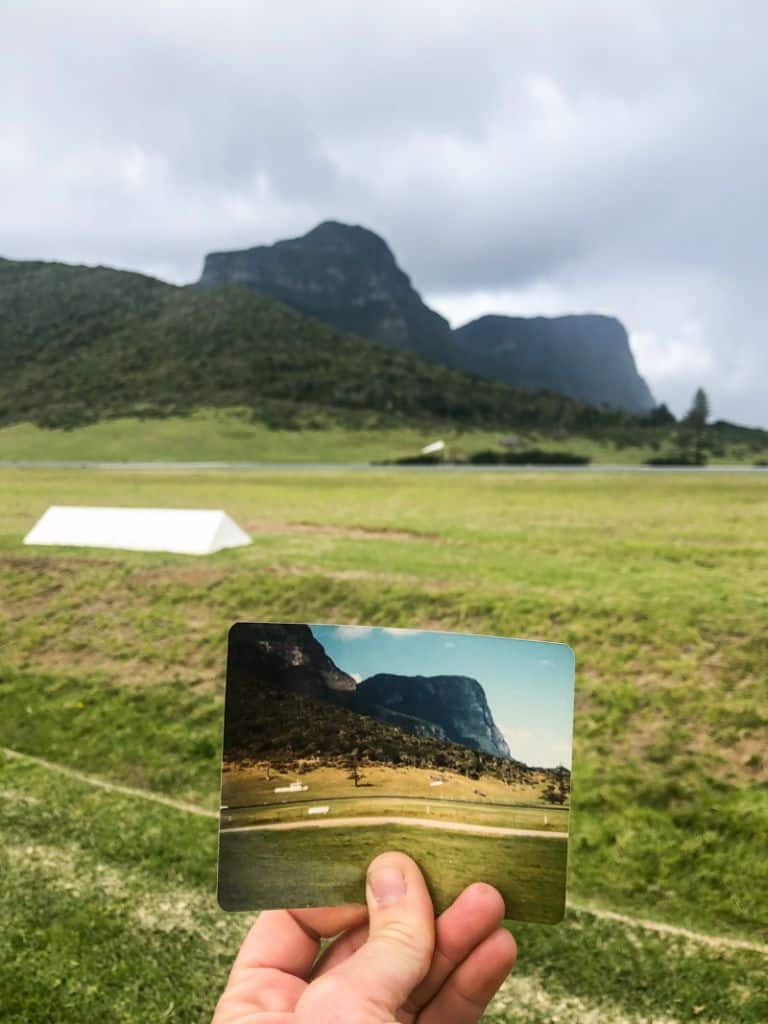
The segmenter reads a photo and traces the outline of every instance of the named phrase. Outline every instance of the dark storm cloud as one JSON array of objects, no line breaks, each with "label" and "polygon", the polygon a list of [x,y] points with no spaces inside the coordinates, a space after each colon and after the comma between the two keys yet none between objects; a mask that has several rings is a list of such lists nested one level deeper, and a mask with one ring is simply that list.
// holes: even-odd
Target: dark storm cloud
[{"label": "dark storm cloud", "polygon": [[765,222],[766,83],[762,70],[762,4],[751,2],[628,0],[612,4],[465,2],[371,5],[356,2],[222,3],[215,5],[72,3],[59,6],[28,1],[5,4],[0,15],[0,129],[3,139],[0,197],[3,254],[125,265],[180,281],[196,278],[205,250],[240,247],[300,233],[327,216],[367,224],[385,235],[420,289],[456,321],[486,310],[548,313],[592,309],[616,313],[627,322],[641,366],[658,396],[681,408],[699,382],[710,388],[716,414],[768,424],[761,384],[768,371],[762,328],[762,226]]}]

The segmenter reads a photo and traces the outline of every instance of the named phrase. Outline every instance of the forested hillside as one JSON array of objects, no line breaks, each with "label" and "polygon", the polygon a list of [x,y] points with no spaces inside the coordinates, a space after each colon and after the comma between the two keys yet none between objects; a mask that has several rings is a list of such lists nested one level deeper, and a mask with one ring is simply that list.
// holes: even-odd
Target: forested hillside
[{"label": "forested hillside", "polygon": [[335,410],[342,421],[366,409],[389,423],[437,420],[468,426],[491,425],[495,427],[614,424],[626,419],[622,413],[598,411],[561,396],[518,391],[340,331],[235,284],[212,290],[173,286],[133,272],[47,263],[0,260],[0,425],[29,421],[42,426],[69,427],[118,416],[183,414],[195,408],[245,406],[257,417],[281,426],[289,423],[294,406]]}]

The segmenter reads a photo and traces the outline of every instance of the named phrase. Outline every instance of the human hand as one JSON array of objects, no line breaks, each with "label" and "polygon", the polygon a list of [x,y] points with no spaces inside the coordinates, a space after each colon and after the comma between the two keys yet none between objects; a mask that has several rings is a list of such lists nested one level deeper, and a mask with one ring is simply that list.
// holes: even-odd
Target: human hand
[{"label": "human hand", "polygon": [[[367,906],[263,912],[249,932],[236,959],[225,990],[216,1009],[213,1024],[413,1024],[474,1024],[516,961],[516,944],[510,933],[500,927],[504,910],[502,898],[494,888],[480,883],[467,887],[437,921],[424,880],[416,864],[403,853],[384,853],[369,866],[366,889]],[[320,938],[337,937],[318,958]]]}]

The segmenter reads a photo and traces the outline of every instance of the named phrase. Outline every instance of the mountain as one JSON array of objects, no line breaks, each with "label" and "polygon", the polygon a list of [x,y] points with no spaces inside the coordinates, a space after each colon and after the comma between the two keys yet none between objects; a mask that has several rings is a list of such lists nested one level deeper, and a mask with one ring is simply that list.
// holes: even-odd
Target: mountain
[{"label": "mountain", "polygon": [[410,731],[415,731],[413,723],[425,722],[440,731],[439,737],[497,757],[510,757],[510,751],[502,734],[495,723],[483,689],[479,682],[471,677],[447,675],[429,676],[408,676],[380,673],[364,680],[357,686],[355,709]]},{"label": "mountain", "polygon": [[355,695],[356,680],[337,667],[314,636],[308,626],[301,624],[275,624],[237,623],[230,630],[227,677],[228,694],[244,689],[248,692],[254,684],[278,687],[311,699],[325,699],[337,695]]},{"label": "mountain", "polygon": [[44,427],[71,427],[119,416],[184,415],[200,407],[245,407],[253,417],[276,427],[295,426],[300,409],[304,424],[316,414],[319,421],[371,426],[412,423],[501,428],[588,425],[610,421],[572,400],[554,395],[535,395],[417,358],[413,354],[345,333],[235,283],[213,289],[174,286],[140,274],[105,268],[0,259],[0,425],[29,421]]},{"label": "mountain", "polygon": [[264,715],[263,704],[274,691],[330,704],[344,711],[366,716],[414,735],[456,744],[499,758],[510,758],[510,751],[494,720],[483,689],[478,680],[462,676],[407,676],[381,673],[357,684],[353,678],[338,668],[306,625],[238,623],[230,631],[226,694],[228,727],[238,734],[247,711],[257,716]]},{"label": "mountain", "polygon": [[550,390],[591,404],[612,406],[637,414],[649,412],[656,404],[644,379],[638,374],[625,327],[616,318],[597,315],[574,315],[551,318],[538,317],[530,318],[488,315],[473,321],[453,332],[456,362],[470,372],[532,390]]},{"label": "mountain", "polygon": [[446,365],[459,366],[472,373],[522,389],[558,393],[592,405],[605,405],[635,414],[648,412],[656,405],[652,394],[636,368],[625,327],[613,317],[590,315],[533,318],[484,316],[451,333],[448,322],[424,304],[383,238],[365,228],[328,220],[301,237],[239,251],[210,253],[206,257],[199,287],[216,288],[228,283],[238,283],[329,324]]},{"label": "mountain", "polygon": [[449,363],[452,345],[450,327],[447,321],[424,304],[405,273],[399,268],[391,251],[383,239],[364,227],[325,221],[302,237],[239,251],[209,253],[205,259],[199,287],[212,288],[228,283],[240,284],[338,328],[429,359]]}]

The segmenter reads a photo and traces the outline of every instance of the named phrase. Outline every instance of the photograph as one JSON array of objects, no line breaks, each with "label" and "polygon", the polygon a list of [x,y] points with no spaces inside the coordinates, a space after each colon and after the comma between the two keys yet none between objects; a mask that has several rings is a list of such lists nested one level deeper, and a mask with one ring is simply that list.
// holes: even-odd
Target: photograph
[{"label": "photograph", "polygon": [[322,906],[363,900],[365,862],[380,852],[394,848],[409,853],[423,869],[436,907],[445,908],[474,877],[495,885],[503,896],[508,919],[558,923],[564,915],[571,780],[574,656],[567,645],[488,636],[365,626],[258,623],[237,623],[230,630],[225,702],[218,887],[219,903],[227,910]]},{"label": "photograph", "polygon": [[520,0],[329,0],[0,0],[0,1024],[253,1024],[257,1021],[378,1024],[768,1024],[768,350],[765,237],[768,214],[767,0]]}]

